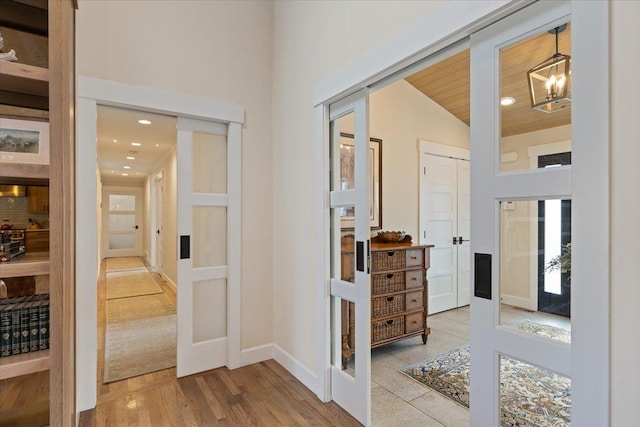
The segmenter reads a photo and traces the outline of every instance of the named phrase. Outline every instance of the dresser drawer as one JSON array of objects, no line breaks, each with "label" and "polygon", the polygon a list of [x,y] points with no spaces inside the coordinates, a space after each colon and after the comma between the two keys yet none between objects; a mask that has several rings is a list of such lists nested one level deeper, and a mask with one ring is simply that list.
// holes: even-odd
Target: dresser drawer
[{"label": "dresser drawer", "polygon": [[379,271],[400,270],[405,268],[406,262],[405,250],[392,250],[388,251],[378,251],[372,252],[372,271],[375,272]]},{"label": "dresser drawer", "polygon": [[410,292],[405,294],[406,301],[405,303],[406,311],[410,311],[418,309],[422,309],[424,306],[423,295],[423,291],[416,291]]},{"label": "dresser drawer", "polygon": [[391,296],[375,298],[372,299],[372,318],[377,318],[384,317],[404,312],[405,310],[405,295],[400,294]]},{"label": "dresser drawer", "polygon": [[372,295],[377,295],[381,294],[394,292],[401,291],[405,289],[405,272],[393,272],[395,273],[377,274],[372,274]]},{"label": "dresser drawer", "polygon": [[412,270],[405,272],[405,289],[423,288],[424,284],[425,270]]},{"label": "dresser drawer", "polygon": [[424,312],[420,312],[418,313],[414,313],[406,316],[406,333],[409,333],[418,331],[423,330],[424,326]]},{"label": "dresser drawer", "polygon": [[424,249],[407,249],[405,255],[406,255],[406,259],[405,263],[406,267],[420,266],[424,266]]},{"label": "dresser drawer", "polygon": [[380,321],[372,321],[372,344],[388,339],[403,335],[405,332],[405,316],[399,316],[394,318]]}]

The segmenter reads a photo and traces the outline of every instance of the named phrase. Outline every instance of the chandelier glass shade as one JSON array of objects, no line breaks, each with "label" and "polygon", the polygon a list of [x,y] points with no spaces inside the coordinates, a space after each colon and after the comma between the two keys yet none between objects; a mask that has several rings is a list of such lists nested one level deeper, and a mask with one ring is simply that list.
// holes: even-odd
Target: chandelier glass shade
[{"label": "chandelier glass shade", "polygon": [[571,81],[570,68],[571,56],[558,53],[558,33],[566,29],[566,25],[556,28],[548,32],[555,34],[556,40],[556,47],[555,54],[527,72],[531,102],[532,108],[542,112],[551,113],[565,108],[569,106],[571,102],[570,93],[570,85]]}]

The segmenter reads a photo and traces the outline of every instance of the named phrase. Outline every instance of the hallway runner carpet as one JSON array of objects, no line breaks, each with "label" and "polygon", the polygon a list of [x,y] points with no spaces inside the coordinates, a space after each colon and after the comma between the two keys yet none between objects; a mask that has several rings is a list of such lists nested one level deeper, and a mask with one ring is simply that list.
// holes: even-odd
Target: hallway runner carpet
[{"label": "hallway runner carpet", "polygon": [[159,294],[106,300],[106,322],[104,376],[104,383],[107,383],[148,373],[176,366],[176,308],[164,293]]},{"label": "hallway runner carpet", "polygon": [[106,274],[107,299],[112,299],[162,293],[161,289],[152,276],[153,275],[146,270],[136,270],[112,272]]},{"label": "hallway runner carpet", "polygon": [[[516,360],[503,356],[501,360],[501,426],[535,427],[542,426],[562,427],[570,425],[571,396],[571,383],[570,379]],[[465,345],[424,361],[418,362],[401,369],[403,373],[443,395],[468,408],[469,404],[470,358],[469,345]],[[565,342],[570,341],[570,332],[562,329],[536,323],[527,320],[516,326],[520,329]]]},{"label": "hallway runner carpet", "polygon": [[106,272],[124,271],[145,269],[144,263],[142,261],[139,257],[117,257],[113,258],[106,258]]}]

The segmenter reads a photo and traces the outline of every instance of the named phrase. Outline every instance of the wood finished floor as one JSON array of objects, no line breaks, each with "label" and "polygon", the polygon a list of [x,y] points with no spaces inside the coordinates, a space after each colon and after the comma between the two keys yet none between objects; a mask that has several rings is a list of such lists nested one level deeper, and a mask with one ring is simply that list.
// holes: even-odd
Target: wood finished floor
[{"label": "wood finished floor", "polygon": [[[360,426],[358,422],[334,403],[323,403],[278,363],[272,360],[233,370],[222,368],[176,380],[176,368],[151,373],[121,381],[103,385],[106,279],[103,262],[98,287],[99,304],[98,308],[98,407],[80,414],[80,426],[214,426],[218,425],[237,426]],[[175,289],[154,273],[154,278],[171,300],[176,303]]]}]

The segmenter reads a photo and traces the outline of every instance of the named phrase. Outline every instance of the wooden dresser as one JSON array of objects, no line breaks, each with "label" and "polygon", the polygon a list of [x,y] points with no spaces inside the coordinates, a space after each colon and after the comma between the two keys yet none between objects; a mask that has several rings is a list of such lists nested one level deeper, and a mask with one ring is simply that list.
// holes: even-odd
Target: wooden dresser
[{"label": "wooden dresser", "polygon": [[[430,264],[430,249],[433,245],[413,245],[409,242],[392,244],[378,242],[373,237],[371,247],[371,349],[404,339],[421,335],[424,345],[431,330],[427,325],[428,301],[428,286],[426,274]],[[353,304],[343,301],[342,310],[343,352],[343,363],[344,367],[353,353],[355,319],[353,313]],[[342,265],[342,279],[353,283],[354,261],[353,244],[344,243],[350,240],[343,240],[341,261]]]}]

